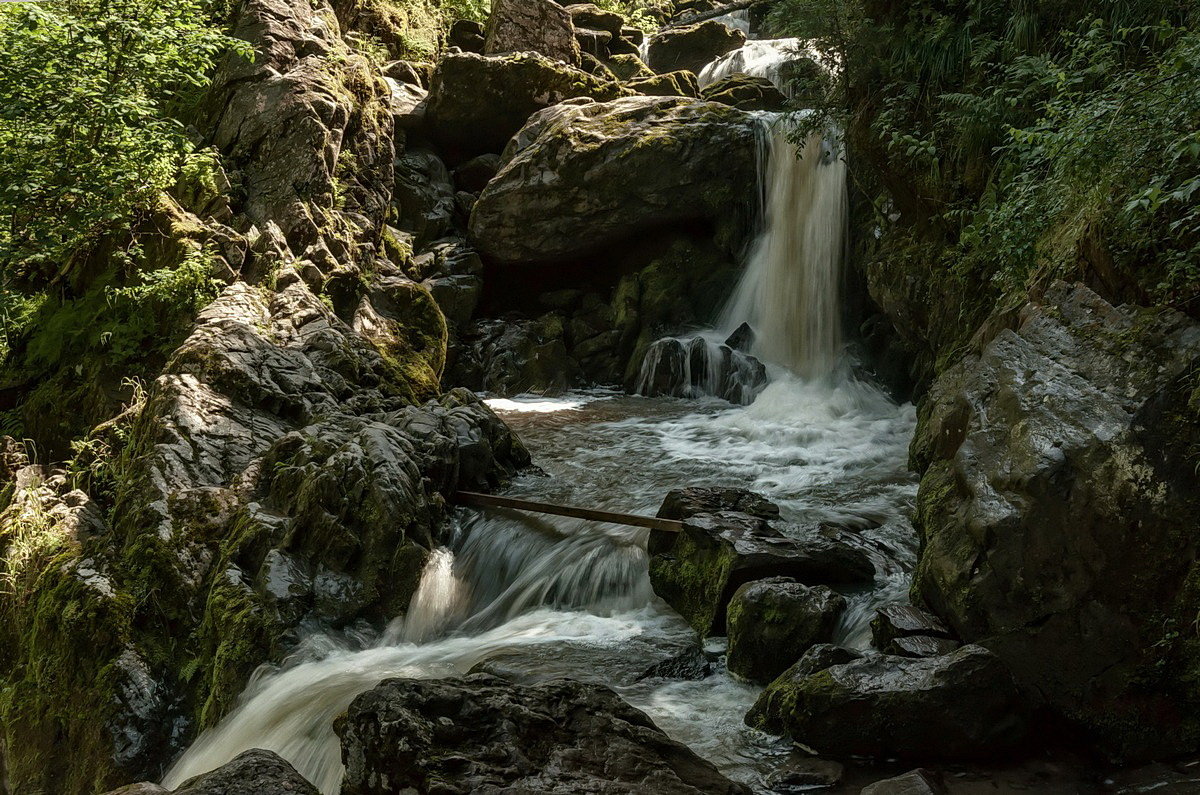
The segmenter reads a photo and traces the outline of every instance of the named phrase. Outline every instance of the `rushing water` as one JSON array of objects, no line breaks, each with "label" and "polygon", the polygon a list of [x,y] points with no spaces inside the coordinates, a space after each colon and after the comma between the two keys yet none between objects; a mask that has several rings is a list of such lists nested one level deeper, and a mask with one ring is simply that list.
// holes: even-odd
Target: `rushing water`
[{"label": "rushing water", "polygon": [[[832,521],[857,530],[853,537],[877,565],[874,587],[845,592],[849,603],[834,640],[865,649],[874,606],[903,597],[917,550],[907,516],[916,486],[904,463],[915,417],[911,405],[898,406],[872,385],[854,380],[841,357],[837,289],[845,227],[845,166],[819,137],[809,137],[799,160],[783,124],[767,126],[763,156],[765,228],[713,340],[748,320],[758,333],[753,351],[766,361],[772,381],[745,407],[714,399],[691,401],[591,392],[560,398],[497,399],[489,402],[524,439],[545,475],[524,475],[508,491],[514,495],[617,511],[654,513],[668,489],[697,484],[748,487],[777,501],[785,518],[798,523]],[[256,673],[235,709],[217,726],[204,732],[167,773],[168,788],[225,763],[247,748],[268,748],[282,755],[325,793],[337,793],[343,773],[333,721],[358,694],[391,677],[433,678],[464,674],[479,665],[522,679],[564,676],[606,684],[649,715],[664,730],[722,768],[729,776],[759,787],[788,745],[748,728],[741,720],[760,690],[731,678],[719,662],[720,641],[705,648],[718,660],[713,673],[699,682],[642,677],[648,667],[696,645],[695,633],[650,589],[645,530],[512,512],[459,510],[452,539],[430,556],[410,610],[375,637],[311,636],[280,666],[265,666]],[[780,63],[792,56],[792,43],[752,43],[704,70],[706,83],[730,69],[778,78]]]}]

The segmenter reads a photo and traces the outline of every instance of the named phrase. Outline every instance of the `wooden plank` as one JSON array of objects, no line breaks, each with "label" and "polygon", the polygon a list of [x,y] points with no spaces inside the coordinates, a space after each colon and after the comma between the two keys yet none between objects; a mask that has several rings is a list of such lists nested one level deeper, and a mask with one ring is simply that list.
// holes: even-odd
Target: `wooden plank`
[{"label": "wooden plank", "polygon": [[458,491],[452,500],[459,505],[475,507],[497,507],[557,515],[581,519],[655,529],[670,532],[678,532],[682,530],[682,521],[661,518],[591,509],[517,498],[462,491]]}]

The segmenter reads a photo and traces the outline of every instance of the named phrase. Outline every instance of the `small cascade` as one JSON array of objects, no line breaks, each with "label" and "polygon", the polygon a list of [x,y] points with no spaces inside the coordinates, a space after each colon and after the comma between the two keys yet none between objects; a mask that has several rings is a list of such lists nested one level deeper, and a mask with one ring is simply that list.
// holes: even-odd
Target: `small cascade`
[{"label": "small cascade", "polygon": [[744,74],[768,79],[782,91],[788,95],[788,67],[798,61],[809,60],[817,62],[818,57],[805,40],[797,38],[777,39],[749,40],[740,48],[720,57],[706,66],[698,76],[699,86],[704,87],[735,74]]},{"label": "small cascade", "polygon": [[848,215],[847,168],[836,149],[834,138],[816,133],[808,135],[800,152],[792,137],[796,116],[783,116],[766,121],[765,211],[763,231],[753,246],[743,277],[723,312],[721,326],[728,329],[747,322],[758,334],[752,353],[807,378],[825,377],[835,370],[841,351],[840,285]]}]

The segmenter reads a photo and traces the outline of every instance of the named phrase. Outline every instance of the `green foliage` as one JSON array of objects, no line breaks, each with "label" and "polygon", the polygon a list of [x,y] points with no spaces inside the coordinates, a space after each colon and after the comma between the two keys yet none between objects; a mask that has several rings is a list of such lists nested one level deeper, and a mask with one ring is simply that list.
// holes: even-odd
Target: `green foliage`
[{"label": "green foliage", "polygon": [[[910,245],[913,235],[936,246],[932,261],[943,265],[934,282],[986,309],[1018,302],[1052,278],[1083,279],[1112,299],[1166,304],[1200,314],[1200,76],[1200,36],[1193,6],[1171,0],[1107,0],[1087,5],[967,0],[889,4],[866,0],[779,0],[768,20],[777,32],[815,38],[818,48],[843,66],[831,93],[818,101],[810,126],[835,121],[845,132],[855,154],[855,178],[876,207],[883,238],[877,249]],[[971,307],[958,318],[978,322],[979,313]],[[971,334],[974,327],[941,336],[951,339]]]},{"label": "green foliage", "polygon": [[206,14],[205,0],[54,0],[50,2],[0,4],[0,152],[0,264],[10,273],[51,275],[68,256],[118,228],[127,227],[135,211],[147,206],[173,179],[190,146],[184,126],[167,112],[205,84],[217,56],[228,48],[246,46],[219,31]]},{"label": "green foliage", "polygon": [[442,11],[448,25],[457,20],[464,19],[480,22],[486,21],[490,11],[490,0],[438,0],[438,4]]}]

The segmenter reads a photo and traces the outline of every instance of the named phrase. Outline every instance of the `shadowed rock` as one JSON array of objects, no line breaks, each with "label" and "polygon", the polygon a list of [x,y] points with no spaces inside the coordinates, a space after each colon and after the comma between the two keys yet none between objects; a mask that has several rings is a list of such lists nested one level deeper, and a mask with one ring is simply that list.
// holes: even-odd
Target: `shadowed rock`
[{"label": "shadowed rock", "polygon": [[788,578],[772,578],[746,583],[735,592],[728,606],[727,630],[729,641],[727,664],[730,671],[748,680],[765,684],[774,679],[796,661],[814,644],[829,641],[846,604],[845,599],[825,586],[808,587]]}]

